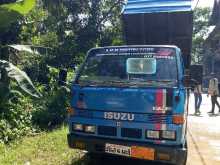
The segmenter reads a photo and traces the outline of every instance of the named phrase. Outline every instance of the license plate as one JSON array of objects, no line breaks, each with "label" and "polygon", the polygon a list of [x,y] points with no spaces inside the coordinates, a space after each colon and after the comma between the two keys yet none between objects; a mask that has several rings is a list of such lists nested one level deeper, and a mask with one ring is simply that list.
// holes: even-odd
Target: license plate
[{"label": "license plate", "polygon": [[130,157],[131,155],[131,147],[119,145],[113,144],[106,144],[105,147],[105,151],[106,153],[115,154],[117,155]]},{"label": "license plate", "polygon": [[125,146],[113,144],[108,144],[108,142],[105,146],[105,151],[106,153],[115,154],[117,155],[131,157],[140,159],[151,160],[155,160],[155,150],[151,148],[142,147],[134,146],[128,147],[130,146]]}]

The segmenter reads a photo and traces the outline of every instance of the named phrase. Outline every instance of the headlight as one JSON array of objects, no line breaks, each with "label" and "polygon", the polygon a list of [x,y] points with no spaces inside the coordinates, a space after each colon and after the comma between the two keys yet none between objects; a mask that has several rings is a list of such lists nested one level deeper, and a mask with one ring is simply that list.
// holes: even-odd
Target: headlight
[{"label": "headlight", "polygon": [[162,131],[162,138],[167,139],[175,140],[176,139],[176,135],[175,131]]},{"label": "headlight", "polygon": [[160,137],[160,132],[158,131],[152,131],[148,130],[147,132],[146,130],[146,138],[155,139],[159,139]]},{"label": "headlight", "polygon": [[81,124],[73,124],[73,130],[78,131],[83,131],[83,125]]},{"label": "headlight", "polygon": [[85,126],[85,132],[88,133],[95,133],[96,129],[96,127],[95,126],[87,125],[89,126]]}]

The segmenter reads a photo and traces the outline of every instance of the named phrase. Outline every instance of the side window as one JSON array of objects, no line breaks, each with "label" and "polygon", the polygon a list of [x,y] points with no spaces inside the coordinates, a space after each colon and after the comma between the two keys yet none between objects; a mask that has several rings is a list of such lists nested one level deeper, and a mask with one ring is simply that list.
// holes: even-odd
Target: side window
[{"label": "side window", "polygon": [[179,56],[180,60],[180,66],[181,66],[179,70],[179,71],[180,78],[181,80],[184,75],[184,63],[182,55],[182,53],[180,50],[180,58]]}]

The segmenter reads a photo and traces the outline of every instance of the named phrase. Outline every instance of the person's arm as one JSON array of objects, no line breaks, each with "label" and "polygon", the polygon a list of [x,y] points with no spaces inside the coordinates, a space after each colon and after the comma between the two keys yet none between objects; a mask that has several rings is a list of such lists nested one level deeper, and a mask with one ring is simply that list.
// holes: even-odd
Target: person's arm
[{"label": "person's arm", "polygon": [[200,85],[202,84],[198,85],[198,91],[201,95],[203,93],[202,90],[202,85]]},{"label": "person's arm", "polygon": [[209,90],[208,91],[209,95],[213,95],[213,93],[215,89],[215,87],[213,79],[211,79],[209,83]]},{"label": "person's arm", "polygon": [[209,81],[208,93],[207,96],[209,96],[211,92],[211,78]]}]

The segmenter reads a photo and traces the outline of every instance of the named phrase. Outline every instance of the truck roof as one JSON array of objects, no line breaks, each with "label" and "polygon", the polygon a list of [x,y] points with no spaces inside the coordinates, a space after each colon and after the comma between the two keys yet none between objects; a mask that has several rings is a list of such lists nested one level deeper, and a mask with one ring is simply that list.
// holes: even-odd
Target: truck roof
[{"label": "truck roof", "polygon": [[187,11],[191,11],[192,9],[192,0],[127,0],[127,2],[123,10],[123,14],[128,14],[145,13],[149,13],[166,12],[170,12]]},{"label": "truck roof", "polygon": [[105,49],[109,48],[107,49],[114,48],[167,48],[180,49],[175,45],[123,45],[119,46],[110,46],[98,47],[90,49],[90,51],[93,50],[101,49]]}]

